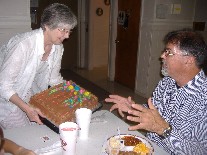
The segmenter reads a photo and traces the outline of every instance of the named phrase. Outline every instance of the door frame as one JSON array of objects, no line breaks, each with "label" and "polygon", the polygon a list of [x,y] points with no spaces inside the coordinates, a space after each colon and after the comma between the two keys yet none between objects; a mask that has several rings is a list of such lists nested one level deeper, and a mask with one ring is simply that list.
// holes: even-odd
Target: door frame
[{"label": "door frame", "polygon": [[[78,16],[79,14],[78,20],[78,24],[81,26],[78,26],[78,40],[79,44],[78,57],[78,67],[80,68],[84,68],[89,70],[93,68],[93,65],[91,61],[89,60],[91,59],[90,56],[92,56],[89,49],[90,49],[90,45],[89,43],[87,49],[85,48],[87,43],[86,40],[86,38],[88,38],[90,44],[90,38],[86,32],[86,30],[88,27],[88,22],[90,22],[90,19],[87,18],[85,13],[88,12],[89,12],[90,2],[92,1],[88,0],[78,0],[78,11],[79,9]],[[110,15],[109,36],[109,40],[108,67],[108,78],[110,81],[114,81],[115,73],[115,65],[116,49],[116,45],[115,41],[117,36],[117,26],[118,6],[118,0],[114,0],[110,2]],[[88,5],[88,6],[85,5],[89,4]]]},{"label": "door frame", "polygon": [[78,0],[78,30],[78,58],[77,63],[78,61],[77,67],[80,68],[87,68],[86,65],[87,60],[86,57],[87,49],[85,48],[86,46],[86,31],[88,24],[87,17],[85,16],[87,16],[86,12],[88,11],[87,8],[88,10],[87,4],[88,0]]},{"label": "door frame", "polygon": [[115,75],[115,65],[116,49],[116,45],[115,41],[117,37],[117,25],[118,9],[118,0],[113,0],[111,1],[110,10],[110,19],[109,36],[109,52],[108,56],[109,54],[108,69],[108,77],[110,81],[114,81]]}]

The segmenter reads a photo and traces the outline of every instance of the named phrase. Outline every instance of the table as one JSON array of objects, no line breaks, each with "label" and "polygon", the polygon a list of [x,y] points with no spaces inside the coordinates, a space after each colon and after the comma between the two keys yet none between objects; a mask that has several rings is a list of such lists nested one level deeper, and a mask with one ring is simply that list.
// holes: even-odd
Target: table
[{"label": "table", "polygon": [[[121,134],[131,134],[139,136],[144,137],[142,134],[137,131],[128,131],[129,125],[113,114],[106,110],[101,110],[93,113],[92,118],[101,118],[98,116],[103,116],[103,122],[96,122],[92,121],[90,125],[90,131],[88,140],[83,140],[77,139],[77,155],[103,155],[102,146],[108,137],[115,135],[117,135],[117,128],[119,127]],[[61,155],[61,150],[59,138],[59,134],[57,134],[44,125],[34,125],[30,126],[23,127],[4,130],[4,134],[6,138],[10,139],[26,148],[33,150],[36,150],[37,154],[52,155]],[[169,155],[162,148],[158,147],[155,143],[151,142],[154,148],[154,155]]]}]

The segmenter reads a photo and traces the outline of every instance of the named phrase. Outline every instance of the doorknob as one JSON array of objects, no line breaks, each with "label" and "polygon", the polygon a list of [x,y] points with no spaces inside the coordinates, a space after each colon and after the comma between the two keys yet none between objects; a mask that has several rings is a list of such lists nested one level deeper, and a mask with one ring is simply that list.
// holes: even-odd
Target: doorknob
[{"label": "doorknob", "polygon": [[115,43],[119,43],[119,40],[115,40]]}]

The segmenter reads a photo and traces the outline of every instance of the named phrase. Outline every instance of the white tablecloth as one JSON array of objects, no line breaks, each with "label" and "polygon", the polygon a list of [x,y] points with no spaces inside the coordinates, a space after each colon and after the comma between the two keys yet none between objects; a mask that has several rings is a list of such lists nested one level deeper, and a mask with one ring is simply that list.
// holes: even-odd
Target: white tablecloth
[{"label": "white tablecloth", "polygon": [[[99,155],[104,154],[102,147],[107,138],[114,135],[117,135],[117,128],[119,127],[121,134],[131,134],[139,136],[144,137],[142,134],[136,131],[128,131],[129,125],[110,112],[105,110],[101,110],[96,112],[91,116],[99,119],[93,119],[90,125],[90,129],[89,138],[86,140],[77,140],[77,155]],[[33,150],[38,154],[51,155],[61,155],[61,149],[60,145],[59,134],[57,134],[44,125],[34,125],[18,128],[4,130],[4,134],[6,138],[10,139],[26,148]],[[162,148],[158,147],[155,143],[151,142],[154,148],[154,155],[168,155]],[[104,113],[104,117],[97,117],[102,115]]]}]

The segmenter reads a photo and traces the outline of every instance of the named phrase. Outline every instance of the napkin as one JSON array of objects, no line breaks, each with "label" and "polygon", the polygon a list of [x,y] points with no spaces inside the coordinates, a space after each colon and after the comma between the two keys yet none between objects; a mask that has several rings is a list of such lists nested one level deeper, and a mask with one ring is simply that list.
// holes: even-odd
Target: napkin
[{"label": "napkin", "polygon": [[61,143],[62,142],[58,141],[56,142],[50,146],[45,147],[41,148],[35,150],[34,152],[39,155],[53,155],[58,154],[56,153],[62,151],[61,144]]},{"label": "napkin", "polygon": [[106,123],[107,121],[105,119],[105,114],[106,112],[100,115],[96,116],[95,116],[91,118],[91,122],[89,123]]}]

